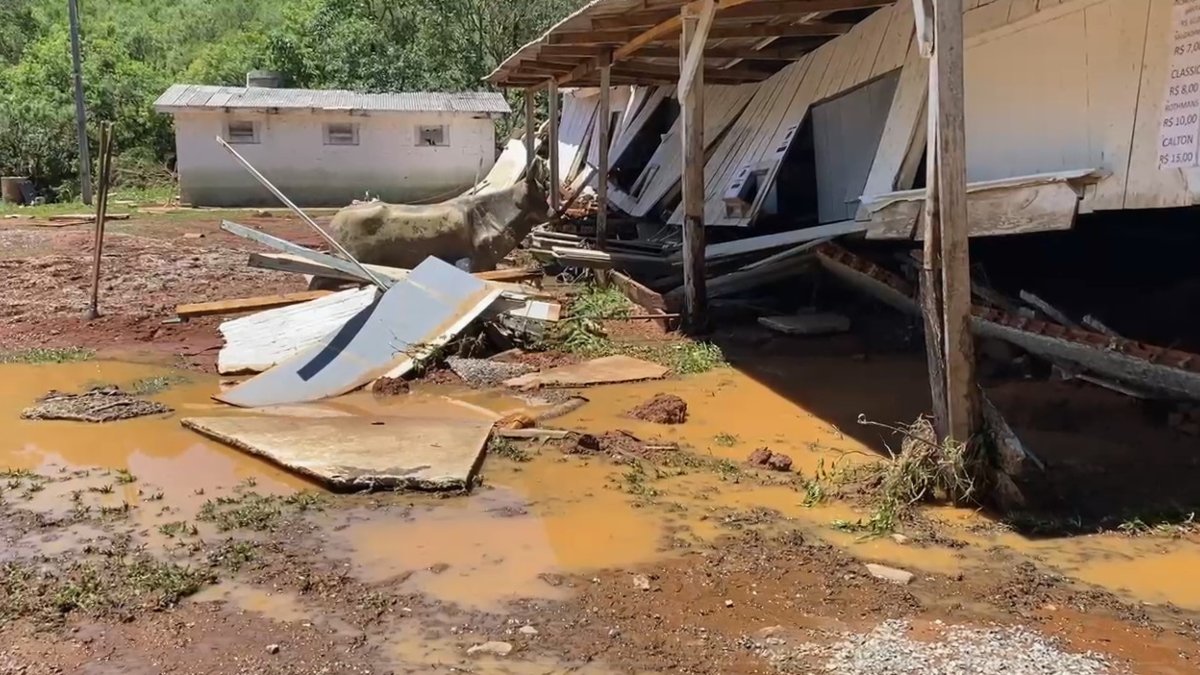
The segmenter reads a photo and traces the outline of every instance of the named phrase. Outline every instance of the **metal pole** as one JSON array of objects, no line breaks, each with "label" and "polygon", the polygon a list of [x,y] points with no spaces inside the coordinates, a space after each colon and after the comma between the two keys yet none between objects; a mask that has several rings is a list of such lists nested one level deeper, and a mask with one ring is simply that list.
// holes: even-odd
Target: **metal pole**
[{"label": "metal pole", "polygon": [[81,198],[84,204],[92,204],[92,187],[91,168],[86,126],[86,114],[83,91],[78,0],[68,0],[71,47],[73,66],[74,94],[80,174]]},{"label": "metal pole", "polygon": [[375,285],[383,291],[387,291],[389,287],[380,278],[351,255],[347,250],[277,188],[222,138],[218,136],[216,140],[237,159],[257,181],[265,187],[312,228],[343,257],[352,263]]}]

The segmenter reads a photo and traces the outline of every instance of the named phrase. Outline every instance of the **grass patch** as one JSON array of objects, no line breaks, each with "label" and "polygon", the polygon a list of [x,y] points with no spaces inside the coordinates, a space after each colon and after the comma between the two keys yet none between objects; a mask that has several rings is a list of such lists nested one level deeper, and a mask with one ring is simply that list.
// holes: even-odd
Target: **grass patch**
[{"label": "grass patch", "polygon": [[186,521],[176,521],[162,524],[157,527],[158,531],[165,536],[172,539],[199,535],[198,528],[193,524],[191,524]]},{"label": "grass patch", "polygon": [[257,555],[256,545],[252,542],[246,541],[228,540],[218,548],[209,552],[208,557],[209,563],[235,572],[256,559]]},{"label": "grass patch", "polygon": [[180,375],[168,375],[143,378],[136,380],[131,384],[128,390],[134,395],[139,396],[146,396],[160,393],[176,385],[190,383],[190,378]]},{"label": "grass patch", "polygon": [[0,364],[34,364],[57,363],[69,363],[87,361],[95,356],[95,351],[79,347],[66,347],[64,348],[35,348],[23,350],[0,352]]},{"label": "grass patch", "polygon": [[127,544],[118,543],[95,558],[46,560],[41,564],[11,562],[0,565],[0,624],[25,617],[53,624],[60,623],[68,613],[81,612],[92,616],[117,615],[128,617],[138,610],[168,609],[214,580],[211,573],[156,560],[144,552],[129,550]]},{"label": "grass patch", "polygon": [[738,444],[739,438],[735,435],[723,432],[713,436],[713,442],[720,447],[732,447]]},{"label": "grass patch", "polygon": [[515,443],[510,439],[497,436],[493,436],[489,441],[488,446],[488,454],[497,456],[517,462],[522,463],[530,462],[533,458],[531,453],[525,448]]},{"label": "grass patch", "polygon": [[633,305],[620,290],[613,286],[605,287],[591,284],[584,287],[581,292],[571,300],[567,314],[569,319],[582,319],[599,320],[624,318],[632,315]]},{"label": "grass patch", "polygon": [[860,417],[860,423],[882,426],[902,436],[901,451],[890,459],[851,467],[836,467],[830,470],[821,465],[815,478],[804,485],[805,504],[812,506],[832,496],[851,496],[866,504],[871,511],[866,518],[855,521],[837,520],[832,524],[836,529],[873,536],[883,536],[891,533],[903,522],[912,519],[916,506],[926,503],[942,503],[965,504],[974,502],[978,496],[980,478],[984,476],[983,455],[976,446],[962,444],[948,440],[939,442],[929,419],[921,417],[913,425],[894,427],[867,422]]},{"label": "grass patch", "polygon": [[286,517],[311,510],[318,510],[324,507],[324,498],[318,494],[306,492],[282,497],[263,495],[251,491],[237,496],[220,497],[206,501],[202,506],[197,516],[198,520],[214,523],[220,531],[243,529],[255,531],[266,531],[274,529],[278,523]]},{"label": "grass patch", "polygon": [[122,469],[117,471],[115,482],[119,485],[126,485],[131,484],[137,481],[137,477],[127,470]]}]

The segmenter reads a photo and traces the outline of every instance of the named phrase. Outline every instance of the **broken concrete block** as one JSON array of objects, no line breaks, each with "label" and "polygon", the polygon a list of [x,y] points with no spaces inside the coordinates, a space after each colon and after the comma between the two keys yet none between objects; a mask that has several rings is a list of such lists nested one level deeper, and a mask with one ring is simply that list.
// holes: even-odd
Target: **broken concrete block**
[{"label": "broken concrete block", "polygon": [[907,585],[911,583],[914,578],[914,574],[906,571],[878,564],[866,564],[867,571],[875,578],[888,581],[900,585]]},{"label": "broken concrete block", "polygon": [[467,651],[467,655],[478,655],[476,654],[499,656],[506,656],[513,650],[513,646],[507,642],[491,641],[470,647]]}]

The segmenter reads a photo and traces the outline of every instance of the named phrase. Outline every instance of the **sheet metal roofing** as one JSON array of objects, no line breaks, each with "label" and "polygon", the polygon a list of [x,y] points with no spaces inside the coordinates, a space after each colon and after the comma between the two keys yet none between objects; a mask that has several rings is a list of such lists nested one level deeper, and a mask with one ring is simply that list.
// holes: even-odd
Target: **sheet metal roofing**
[{"label": "sheet metal roofing", "polygon": [[342,90],[318,90],[176,84],[172,86],[157,99],[154,108],[160,112],[171,112],[188,109],[296,109],[351,110],[392,112],[511,113],[511,108],[501,94],[492,92],[441,93],[437,92],[381,93],[366,93]]}]

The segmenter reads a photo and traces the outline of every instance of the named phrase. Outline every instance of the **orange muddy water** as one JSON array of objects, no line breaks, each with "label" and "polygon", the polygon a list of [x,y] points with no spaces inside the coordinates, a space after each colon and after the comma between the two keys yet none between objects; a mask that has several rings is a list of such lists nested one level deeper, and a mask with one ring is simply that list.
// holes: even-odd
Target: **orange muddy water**
[{"label": "orange muddy water", "polygon": [[[324,526],[329,555],[344,559],[350,573],[369,581],[404,577],[410,589],[465,606],[492,609],[515,597],[559,598],[569,591],[555,583],[555,576],[638,564],[679,554],[678,549],[714,540],[734,527],[767,527],[785,519],[861,558],[929,572],[953,572],[987,564],[982,553],[995,545],[1010,548],[1081,580],[1138,601],[1200,609],[1200,587],[1191,580],[1200,560],[1200,541],[1110,534],[1033,541],[1015,534],[977,534],[984,517],[964,510],[930,509],[948,537],[967,543],[965,547],[916,546],[885,539],[864,540],[831,528],[833,521],[861,518],[851,507],[836,504],[806,509],[797,480],[773,474],[773,486],[739,480],[736,474],[697,468],[647,479],[605,458],[566,456],[548,446],[524,464],[490,457],[483,468],[483,485],[471,495],[446,498],[416,494],[387,497],[407,509],[332,508],[314,517]],[[176,414],[103,424],[20,420],[20,411],[50,389],[77,391],[100,382],[128,386],[141,378],[176,374],[158,367],[89,361],[74,365],[0,365],[0,466],[54,476],[82,472],[72,482],[51,482],[31,497],[27,508],[50,513],[69,508],[73,493],[83,490],[96,506],[138,505],[137,529],[146,544],[165,546],[158,523],[193,519],[203,501],[251,482],[257,492],[280,494],[319,488],[277,467],[198,436],[179,425],[179,415],[245,414],[209,400],[219,386],[217,378],[186,374],[188,380],[152,397],[174,407]],[[843,429],[737,370],[727,369],[682,379],[587,389],[588,405],[550,424],[567,429],[594,432],[622,429],[740,466],[752,449],[765,446],[793,457],[795,471],[810,476],[821,466],[878,457],[885,432]],[[530,403],[509,395],[438,387],[391,399],[359,395],[287,412],[389,413],[497,415],[532,408]],[[204,593],[242,608],[301,621],[308,613],[294,598],[269,596],[245,586],[223,584]],[[689,405],[688,423],[663,427],[629,418],[625,412],[661,391],[680,395]],[[19,543],[23,551],[62,552],[98,534],[82,526],[49,542],[33,537]],[[872,388],[863,383],[859,407],[873,411]],[[870,367],[855,365],[849,376],[865,376]],[[746,515],[765,509],[772,517],[757,520]],[[121,483],[119,471],[128,472],[135,480]],[[882,401],[880,407],[892,411],[895,401]]]}]

